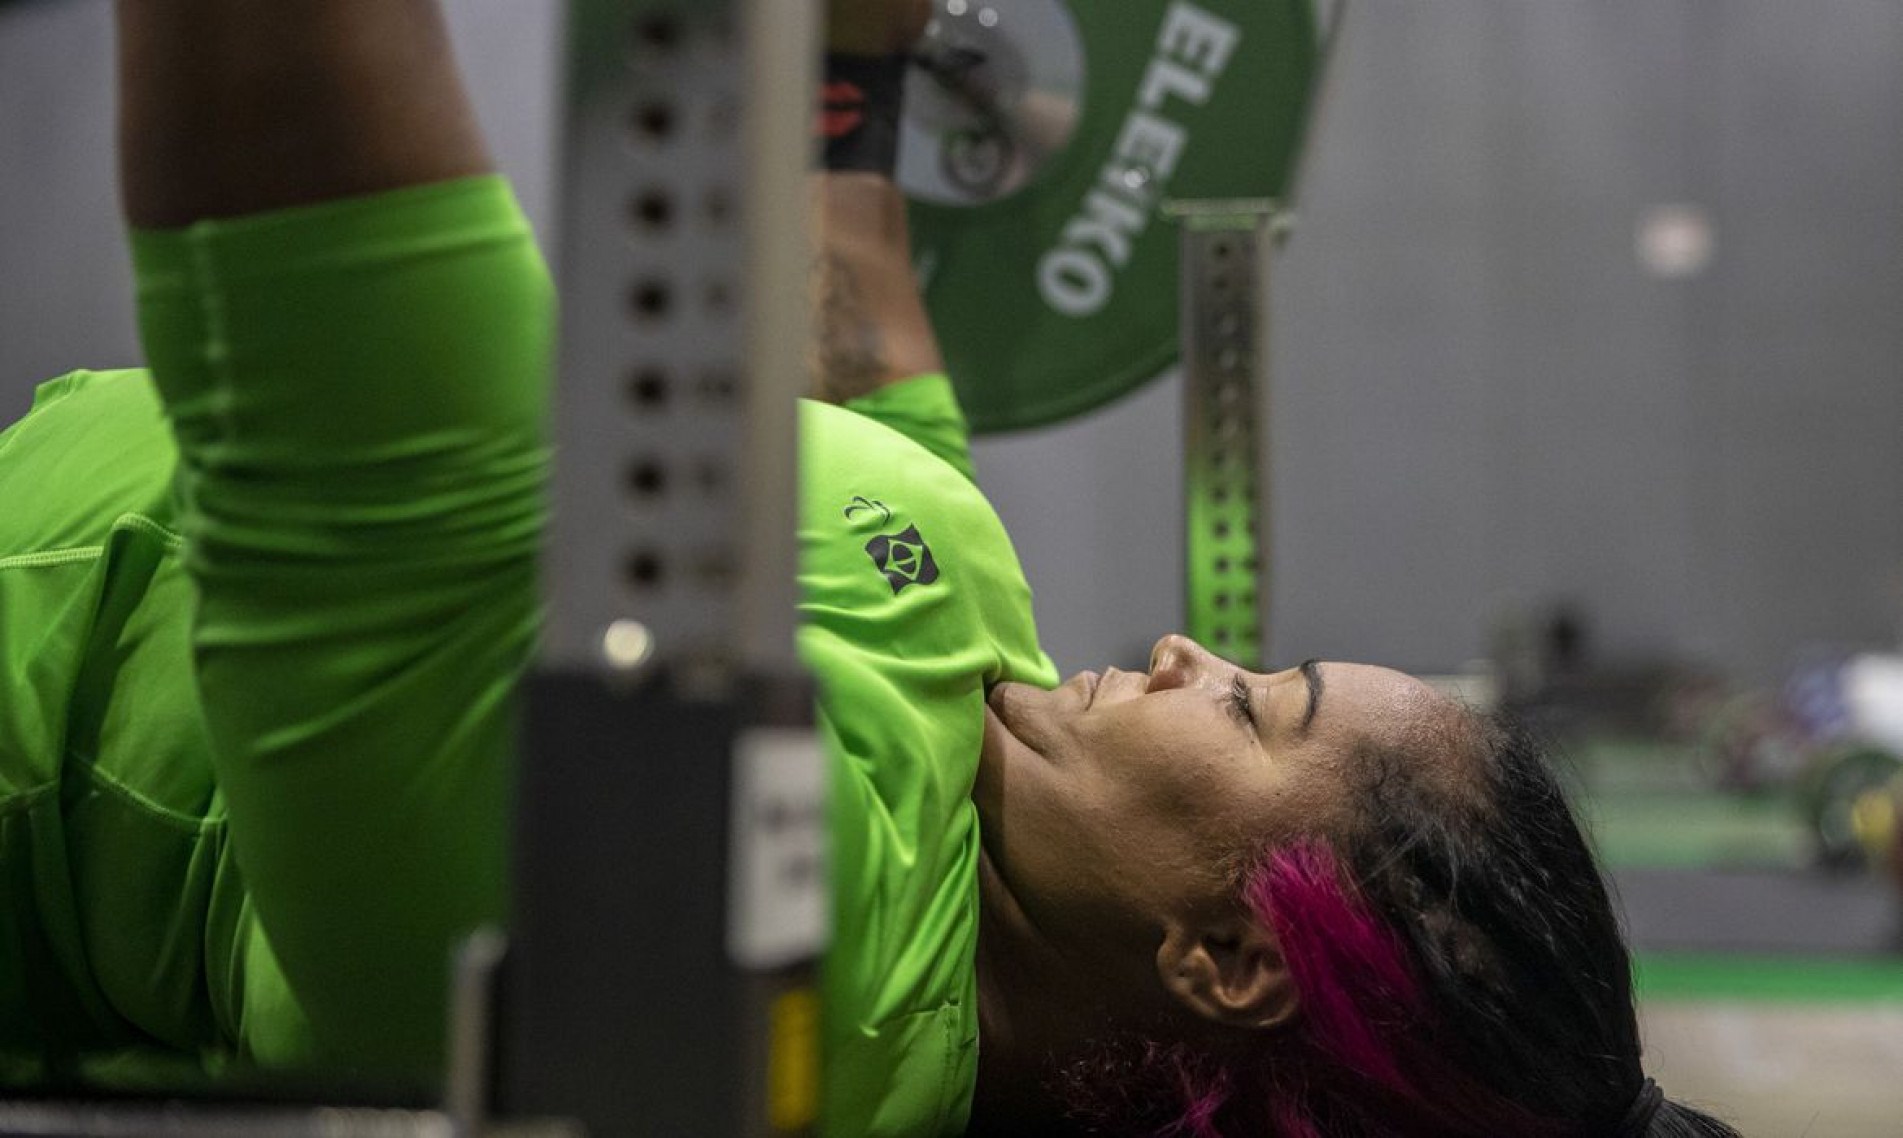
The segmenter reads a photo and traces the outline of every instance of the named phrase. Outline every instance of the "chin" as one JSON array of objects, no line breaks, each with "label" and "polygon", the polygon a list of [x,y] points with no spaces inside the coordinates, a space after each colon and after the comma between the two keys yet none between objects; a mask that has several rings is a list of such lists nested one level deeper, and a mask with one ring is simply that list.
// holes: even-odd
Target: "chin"
[{"label": "chin", "polygon": [[1007,770],[1014,752],[1026,748],[1011,732],[992,705],[988,703],[985,709],[979,757],[972,798],[978,809],[982,825],[988,831],[1002,823],[1006,796]]}]

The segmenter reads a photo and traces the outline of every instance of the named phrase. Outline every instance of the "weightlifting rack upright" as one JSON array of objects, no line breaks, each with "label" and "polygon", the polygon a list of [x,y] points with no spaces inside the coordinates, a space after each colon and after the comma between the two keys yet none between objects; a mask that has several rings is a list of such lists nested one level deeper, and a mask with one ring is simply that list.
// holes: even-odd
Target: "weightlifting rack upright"
[{"label": "weightlifting rack upright", "polygon": [[794,654],[796,397],[802,385],[807,261],[804,206],[819,4],[766,0],[569,0],[561,220],[554,260],[563,299],[553,531],[544,570],[548,618],[540,660],[526,687],[511,935],[482,931],[461,948],[451,1000],[451,1052],[443,1083],[403,1109],[313,1085],[287,1103],[284,1091],[0,1101],[0,1135],[39,1138],[475,1138],[479,1135],[796,1135],[811,1131],[818,1100],[816,963],[827,921],[820,756],[810,728],[811,696]]}]

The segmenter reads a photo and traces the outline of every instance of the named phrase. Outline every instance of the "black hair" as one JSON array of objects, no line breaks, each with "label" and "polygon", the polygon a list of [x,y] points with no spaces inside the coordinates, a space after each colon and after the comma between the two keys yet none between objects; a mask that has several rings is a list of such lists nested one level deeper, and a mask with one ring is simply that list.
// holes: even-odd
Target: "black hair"
[{"label": "black hair", "polygon": [[[1645,1083],[1628,953],[1610,891],[1540,739],[1507,718],[1464,715],[1465,722],[1433,736],[1438,754],[1368,753],[1359,767],[1367,801],[1360,828],[1338,846],[1352,884],[1383,923],[1400,937],[1458,1067],[1531,1114],[1582,1134],[1616,1134]],[[1729,1126],[1684,1105],[1666,1101],[1643,1134],[1737,1136]],[[1465,768],[1446,778],[1449,753],[1464,753]]]},{"label": "black hair", "polygon": [[1273,931],[1301,998],[1302,1015],[1284,1031],[1233,1036],[1217,1044],[1172,1039],[1166,1029],[1118,1037],[1066,1071],[1062,1092],[1088,1133],[1223,1138],[1402,1136],[1739,1138],[1731,1127],[1690,1107],[1664,1100],[1643,1119],[1648,1091],[1632,997],[1631,965],[1610,892],[1545,751],[1535,738],[1509,721],[1460,711],[1416,733],[1408,747],[1362,750],[1343,765],[1358,807],[1353,822],[1249,854],[1237,876],[1243,903]]}]

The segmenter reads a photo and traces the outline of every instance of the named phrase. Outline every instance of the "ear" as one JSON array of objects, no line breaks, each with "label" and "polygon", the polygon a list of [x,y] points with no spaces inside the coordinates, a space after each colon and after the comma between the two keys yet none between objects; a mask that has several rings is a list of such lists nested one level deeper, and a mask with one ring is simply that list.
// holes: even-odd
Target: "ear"
[{"label": "ear", "polygon": [[1282,1027],[1292,1020],[1299,1008],[1298,995],[1273,935],[1250,921],[1236,918],[1212,922],[1171,924],[1157,953],[1157,968],[1164,987],[1187,1008],[1210,1021],[1229,1027],[1264,1030]]}]

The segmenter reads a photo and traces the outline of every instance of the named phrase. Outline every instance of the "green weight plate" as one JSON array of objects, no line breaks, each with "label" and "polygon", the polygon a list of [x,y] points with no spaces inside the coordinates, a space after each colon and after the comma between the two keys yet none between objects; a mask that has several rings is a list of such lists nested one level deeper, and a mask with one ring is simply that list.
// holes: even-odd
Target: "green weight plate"
[{"label": "green weight plate", "polygon": [[1177,231],[1158,206],[1171,199],[1287,199],[1312,100],[1321,55],[1314,0],[940,0],[923,61],[909,79],[901,179],[909,195],[915,262],[948,365],[975,431],[994,432],[1047,424],[1096,408],[1156,377],[1177,358]]},{"label": "green weight plate", "polygon": [[1880,747],[1859,744],[1846,746],[1818,757],[1800,793],[1820,861],[1828,865],[1843,866],[1856,863],[1863,854],[1854,829],[1853,812],[1858,798],[1866,792],[1886,786],[1903,771],[1903,758]]}]

